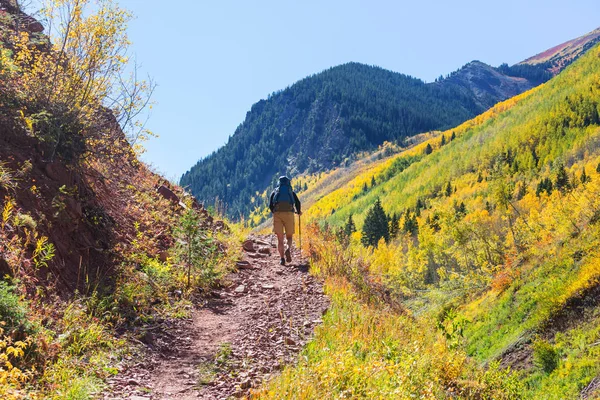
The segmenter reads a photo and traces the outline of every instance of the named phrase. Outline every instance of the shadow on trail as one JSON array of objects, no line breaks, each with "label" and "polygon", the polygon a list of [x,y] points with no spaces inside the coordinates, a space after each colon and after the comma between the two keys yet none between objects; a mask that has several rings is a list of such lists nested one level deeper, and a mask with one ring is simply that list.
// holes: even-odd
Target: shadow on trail
[{"label": "shadow on trail", "polygon": [[310,266],[309,263],[304,263],[296,264],[292,263],[292,264],[288,265],[301,273],[308,274]]},{"label": "shadow on trail", "polygon": [[233,306],[234,302],[228,299],[210,299],[202,308],[209,310],[213,313],[219,315],[223,315],[227,313]]}]

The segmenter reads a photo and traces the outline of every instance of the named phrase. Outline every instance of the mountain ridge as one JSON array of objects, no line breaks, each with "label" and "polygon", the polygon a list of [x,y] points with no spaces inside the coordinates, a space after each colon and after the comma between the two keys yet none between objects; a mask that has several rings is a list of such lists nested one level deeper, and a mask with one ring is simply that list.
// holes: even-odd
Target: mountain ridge
[{"label": "mountain ridge", "polygon": [[[307,77],[255,103],[226,145],[199,161],[181,176],[180,183],[208,205],[224,204],[229,217],[244,218],[263,200],[258,195],[271,185],[279,174],[287,174],[293,177],[306,173],[324,171],[352,160],[358,152],[374,150],[386,140],[402,145],[405,139],[415,134],[449,128],[476,116],[495,104],[532,88],[550,79],[554,73],[548,71],[545,64],[518,63],[512,66],[505,64],[495,68],[480,61],[472,61],[444,78],[431,83],[380,67],[352,62],[333,67]],[[590,34],[577,42],[581,51],[590,47],[596,36]],[[575,59],[570,52],[557,68],[562,69]]]},{"label": "mountain ridge", "polygon": [[540,65],[555,75],[576,59],[596,43],[600,42],[600,27],[588,33],[560,44],[519,62],[518,65]]}]

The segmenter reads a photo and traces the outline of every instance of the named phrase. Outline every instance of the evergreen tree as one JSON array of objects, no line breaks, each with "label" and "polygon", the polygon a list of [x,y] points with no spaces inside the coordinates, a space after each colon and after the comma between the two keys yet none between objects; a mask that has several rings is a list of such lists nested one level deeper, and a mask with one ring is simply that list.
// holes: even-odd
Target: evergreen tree
[{"label": "evergreen tree", "polygon": [[390,238],[396,238],[398,234],[399,230],[399,219],[400,219],[397,213],[394,213],[391,219],[390,224],[389,231],[390,229]]},{"label": "evergreen tree", "polygon": [[425,208],[424,202],[423,202],[420,197],[417,201],[415,208],[415,212],[416,216],[420,217],[421,213],[421,210]]},{"label": "evergreen tree", "polygon": [[181,217],[178,225],[173,229],[174,236],[177,240],[175,249],[175,253],[186,270],[187,280],[186,285],[189,289],[193,278],[200,284],[204,286],[209,286],[213,284],[217,276],[210,258],[214,255],[215,246],[212,239],[208,234],[206,230],[201,228],[202,224],[201,217],[192,209],[188,209]]},{"label": "evergreen tree", "polygon": [[481,173],[481,172],[478,173],[477,182],[480,183],[483,181],[483,177]]},{"label": "evergreen tree", "polygon": [[402,227],[403,232],[413,235],[415,235],[418,231],[418,224],[416,215],[410,212],[410,210],[407,210],[404,218],[403,229]]},{"label": "evergreen tree", "polygon": [[428,143],[425,149],[424,153],[427,155],[431,154],[433,151],[433,150],[430,144]]},{"label": "evergreen tree", "polygon": [[512,170],[513,174],[514,174],[518,173],[520,169],[519,166],[519,162],[516,160],[515,159],[512,165]]},{"label": "evergreen tree", "polygon": [[420,197],[417,201],[415,208],[416,210],[416,214],[417,212],[419,217],[420,215],[421,210],[422,210],[426,208],[426,206],[424,200],[423,201]]},{"label": "evergreen tree", "polygon": [[545,191],[548,195],[552,193],[553,189],[553,184],[549,177],[542,179],[539,183],[536,189],[536,196],[539,196],[538,197]]},{"label": "evergreen tree", "polygon": [[462,219],[466,214],[466,207],[463,201],[459,204],[454,203],[455,215],[456,219]]},{"label": "evergreen tree", "polygon": [[596,172],[600,173],[600,163],[598,163],[596,170]]},{"label": "evergreen tree", "polygon": [[586,172],[584,167],[581,175],[580,178],[581,183],[585,185],[587,183],[591,181],[591,179],[586,173]]},{"label": "evergreen tree", "polygon": [[368,190],[368,187],[366,181],[363,186],[362,190],[365,194]]},{"label": "evergreen tree", "polygon": [[440,215],[436,212],[434,212],[432,216],[433,217],[428,216],[427,221],[427,222],[433,230],[437,232],[438,231],[441,229],[439,222],[440,220]]},{"label": "evergreen tree", "polygon": [[440,146],[444,146],[446,144],[446,140],[445,135],[442,135],[441,139]]},{"label": "evergreen tree", "polygon": [[356,233],[356,227],[352,217],[352,214],[350,214],[344,228],[344,235],[345,233],[346,237],[350,237],[355,231]]},{"label": "evergreen tree", "polygon": [[374,176],[372,176],[371,184],[371,188],[372,187],[376,186],[376,181]]},{"label": "evergreen tree", "polygon": [[539,197],[544,190],[544,179],[542,179],[538,184],[536,188],[536,196]]},{"label": "evergreen tree", "polygon": [[569,178],[567,173],[563,165],[560,165],[557,172],[557,175],[554,187],[558,190],[562,192],[566,191],[570,186]]},{"label": "evergreen tree", "polygon": [[453,193],[453,189],[450,181],[449,181],[445,189],[445,196],[448,197]]},{"label": "evergreen tree", "polygon": [[456,135],[454,131],[453,131],[451,135],[450,141],[453,141],[456,137]]},{"label": "evergreen tree", "polygon": [[379,197],[371,209],[367,213],[363,227],[362,237],[361,239],[364,246],[376,246],[381,238],[384,238],[386,242],[389,241],[389,236],[388,219],[382,206]]}]

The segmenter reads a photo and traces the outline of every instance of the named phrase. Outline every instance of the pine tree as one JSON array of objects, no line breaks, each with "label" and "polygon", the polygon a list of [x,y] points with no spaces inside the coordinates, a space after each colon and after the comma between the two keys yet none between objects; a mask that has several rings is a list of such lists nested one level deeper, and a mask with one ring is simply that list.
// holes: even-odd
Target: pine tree
[{"label": "pine tree", "polygon": [[382,206],[379,198],[377,198],[376,202],[368,212],[364,222],[362,236],[361,240],[364,246],[376,246],[381,238],[384,238],[387,243],[389,240],[389,236],[388,219]]},{"label": "pine tree", "polygon": [[580,178],[581,183],[585,185],[587,183],[591,181],[591,179],[586,173],[586,172],[584,167],[581,175]]},{"label": "pine tree", "polygon": [[390,224],[389,230],[390,232],[390,238],[396,238],[398,234],[399,230],[399,219],[400,219],[397,213],[394,213],[391,219]]},{"label": "pine tree", "polygon": [[454,131],[453,131],[451,135],[450,141],[453,141],[456,137],[456,135]]},{"label": "pine tree", "polygon": [[416,205],[416,209],[420,211],[421,210],[425,208],[425,206],[424,201],[420,198],[418,198]]},{"label": "pine tree", "polygon": [[454,205],[455,213],[455,217],[458,219],[462,219],[466,214],[466,207],[463,201],[459,205],[455,203]]},{"label": "pine tree", "polygon": [[356,227],[352,217],[352,214],[350,214],[344,228],[344,235],[345,233],[346,237],[350,237],[355,231],[356,233]]},{"label": "pine tree", "polygon": [[410,210],[407,210],[404,218],[403,229],[402,227],[403,232],[413,235],[417,234],[418,228],[418,224],[416,215],[411,213]]},{"label": "pine tree", "polygon": [[446,144],[446,140],[445,135],[442,135],[441,139],[440,146],[444,146]]},{"label": "pine tree", "polygon": [[424,153],[427,155],[431,154],[433,151],[433,150],[430,144],[428,143],[425,149]]},{"label": "pine tree", "polygon": [[376,181],[374,176],[372,176],[371,184],[371,188],[372,187],[376,186]]},{"label": "pine tree", "polygon": [[445,196],[448,197],[453,193],[453,189],[450,181],[449,181],[445,189]]},{"label": "pine tree", "polygon": [[552,181],[548,178],[543,178],[539,183],[536,189],[536,196],[540,196],[543,191],[544,193],[544,191],[549,195],[551,194],[553,190],[553,186]]},{"label": "pine tree", "polygon": [[179,260],[186,269],[187,281],[186,287],[191,287],[192,281],[192,275],[199,285],[209,286],[213,283],[217,276],[216,272],[213,268],[210,260],[214,253],[215,248],[212,239],[205,230],[201,228],[202,224],[200,216],[192,209],[188,209],[181,217],[178,224],[174,229],[174,236],[177,240],[175,252]]},{"label": "pine tree", "polygon": [[427,221],[427,222],[433,230],[437,232],[438,231],[441,229],[439,222],[440,220],[440,215],[436,212],[434,212],[432,216],[433,217],[428,216]]},{"label": "pine tree", "polygon": [[544,190],[544,179],[542,179],[538,184],[536,188],[536,196],[539,197]]},{"label": "pine tree", "polygon": [[557,172],[557,175],[554,187],[562,192],[566,191],[569,187],[569,178],[567,173],[563,165],[560,165]]},{"label": "pine tree", "polygon": [[363,186],[362,191],[366,193],[368,191],[368,187],[366,181]]}]

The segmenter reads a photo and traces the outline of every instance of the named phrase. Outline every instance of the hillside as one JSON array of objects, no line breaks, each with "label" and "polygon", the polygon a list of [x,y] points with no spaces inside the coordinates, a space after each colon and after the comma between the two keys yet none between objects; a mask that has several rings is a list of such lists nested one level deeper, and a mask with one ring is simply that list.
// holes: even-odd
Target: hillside
[{"label": "hillside", "polygon": [[[375,67],[354,63],[344,64],[306,78],[252,106],[243,123],[238,127],[225,146],[200,161],[181,177],[180,183],[208,205],[218,203],[232,218],[248,217],[252,210],[263,205],[259,195],[272,185],[277,176],[284,173],[294,177],[328,170],[352,160],[358,152],[373,150],[387,141],[402,145],[405,139],[419,133],[449,128],[481,113],[500,101],[507,99],[550,79],[552,74],[539,65],[504,65],[495,68],[478,61],[473,61],[443,79],[427,84],[417,79]],[[555,58],[561,60],[559,70],[573,60],[572,53],[559,53]],[[579,48],[579,52],[586,50],[592,42],[588,41]]]},{"label": "hillside", "polygon": [[[469,399],[473,392],[464,377],[469,360],[488,367],[491,375],[503,370],[521,383],[498,377],[485,381],[510,384],[493,398],[597,398],[600,367],[596,345],[600,325],[598,299],[600,237],[597,227],[600,204],[600,49],[597,45],[550,82],[502,103],[478,117],[385,160],[377,161],[348,183],[317,201],[303,216],[321,227],[308,245],[321,272],[347,280],[359,295],[367,290],[371,299],[386,293],[386,304],[400,303],[427,337],[439,335],[444,345],[432,345],[415,338],[395,345],[394,354],[402,354],[419,345],[423,350],[412,365],[426,364],[434,355],[432,346],[458,352],[443,356],[443,362],[455,365],[457,374],[442,388],[432,384],[433,398],[444,398],[457,391]],[[404,386],[393,377],[367,367],[388,360],[385,348],[364,354],[350,350],[403,335],[384,324],[384,332],[372,334],[365,342],[353,336],[359,344],[348,342],[341,331],[333,317],[319,335],[307,361],[272,383],[272,392],[303,393],[338,393],[332,382],[315,378],[334,371],[340,381],[361,382],[360,390],[383,397]],[[339,313],[352,313],[339,283],[332,283],[332,291],[340,294]],[[385,367],[405,374],[407,366],[400,358]],[[367,328],[366,322],[341,326],[355,333]],[[382,211],[387,217],[382,228],[372,216]],[[393,318],[385,308],[372,318]],[[356,276],[359,271],[368,271],[367,285]],[[433,372],[425,367],[411,381]],[[335,367],[325,362],[323,357],[340,361]],[[362,379],[372,372],[378,379]],[[347,222],[352,215],[356,231]],[[346,390],[357,390],[358,386],[349,384]],[[379,198],[383,211],[374,206]]]},{"label": "hillside", "polygon": [[[0,213],[0,398],[8,400],[25,399],[96,399],[106,386],[106,379],[117,374],[125,357],[152,345],[162,323],[168,325],[192,314],[195,299],[203,299],[233,269],[241,252],[234,228],[213,217],[179,187],[171,186],[137,159],[139,147],[135,142],[147,133],[131,129],[137,111],[144,108],[147,84],[137,81],[131,86],[122,73],[127,69],[125,32],[129,14],[111,3],[92,7],[85,1],[59,3],[48,23],[58,23],[63,18],[70,19],[70,35],[52,37],[51,43],[36,20],[20,12],[15,1],[0,0]],[[135,94],[133,98],[117,91],[123,88]]]},{"label": "hillside", "polygon": [[600,41],[600,28],[599,28],[580,37],[576,38],[551,48],[543,52],[529,58],[516,65],[529,65],[543,68],[555,75],[557,74],[583,54],[590,48]]}]

